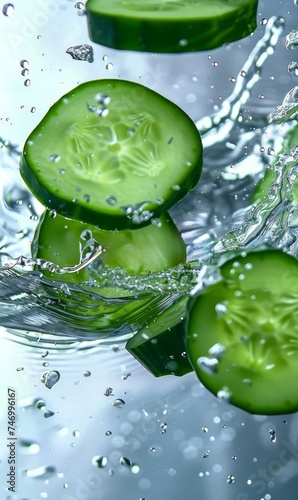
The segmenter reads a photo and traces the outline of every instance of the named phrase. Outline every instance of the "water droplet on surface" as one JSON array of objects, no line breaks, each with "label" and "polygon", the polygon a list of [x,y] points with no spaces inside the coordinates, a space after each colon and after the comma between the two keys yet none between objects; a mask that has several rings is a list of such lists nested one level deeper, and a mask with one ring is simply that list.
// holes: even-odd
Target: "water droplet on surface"
[{"label": "water droplet on surface", "polygon": [[117,200],[116,198],[112,196],[108,196],[106,199],[107,203],[112,206],[115,206],[117,204]]},{"label": "water droplet on surface", "polygon": [[235,482],[236,478],[237,477],[233,475],[229,475],[227,479],[227,483],[229,484],[233,484]]},{"label": "water droplet on surface", "polygon": [[26,87],[30,86],[31,82],[31,80],[30,79],[26,79],[24,82],[24,84]]},{"label": "water droplet on surface", "polygon": [[262,25],[267,25],[268,21],[268,19],[264,18],[263,18],[260,23]]},{"label": "water droplet on surface", "polygon": [[55,163],[59,162],[61,158],[60,155],[56,154],[53,154],[48,157],[48,161]]},{"label": "water droplet on surface", "polygon": [[186,47],[188,44],[188,40],[186,39],[181,39],[179,42],[179,46],[182,47]]},{"label": "water droplet on surface", "polygon": [[94,61],[94,54],[93,47],[87,44],[83,44],[83,45],[72,46],[67,49],[66,52],[67,53],[75,60],[88,61],[86,62],[93,63]]},{"label": "water droplet on surface", "polygon": [[241,70],[240,72],[240,76],[243,77],[245,77],[247,74],[245,70]]},{"label": "water droplet on surface", "polygon": [[209,430],[208,427],[204,426],[202,428],[202,432],[204,433],[208,433]]},{"label": "water droplet on surface", "polygon": [[89,370],[85,370],[83,374],[85,378],[86,377],[90,377],[91,376],[91,372]]},{"label": "water droplet on surface", "polygon": [[29,75],[29,70],[26,68],[21,71],[21,75],[26,77],[27,76]]},{"label": "water droplet on surface", "polygon": [[121,456],[119,460],[120,465],[124,466],[128,468],[130,468],[132,464],[131,463],[131,462],[128,458]]},{"label": "water droplet on surface", "polygon": [[268,148],[267,150],[267,154],[270,156],[274,156],[275,154],[275,152],[273,148]]},{"label": "water droplet on surface", "polygon": [[197,361],[198,366],[206,373],[211,375],[215,374],[217,369],[218,361],[216,358],[200,357]]},{"label": "water droplet on surface", "polygon": [[50,389],[58,382],[60,378],[60,374],[58,371],[54,370],[50,371],[43,374],[41,379],[45,386]]},{"label": "water droplet on surface", "polygon": [[208,351],[210,355],[217,359],[221,358],[226,351],[226,349],[222,344],[218,343],[216,343]]},{"label": "water droplet on surface", "polygon": [[270,439],[272,443],[276,443],[277,439],[275,430],[273,428],[269,428],[268,431],[270,438]]},{"label": "water droplet on surface", "polygon": [[296,76],[298,76],[298,62],[293,62],[295,61],[288,63],[288,71],[291,75]]},{"label": "water droplet on surface", "polygon": [[74,430],[73,432],[73,436],[76,437],[80,437],[81,436],[81,432],[78,430]]},{"label": "water droplet on surface", "polygon": [[94,456],[92,459],[92,465],[93,465],[99,468],[105,468],[108,462],[108,461],[107,457],[98,455],[99,456]]},{"label": "water droplet on surface", "polygon": [[213,67],[218,67],[219,65],[220,64],[216,61],[212,62],[212,64]]},{"label": "water droplet on surface", "polygon": [[12,3],[8,3],[4,5],[2,9],[2,13],[7,17],[11,17],[14,13],[15,9],[13,4]]},{"label": "water droplet on surface", "polygon": [[203,453],[202,458],[208,458],[210,455],[210,450],[207,450],[207,451]]},{"label": "water droplet on surface", "polygon": [[112,434],[112,432],[110,431],[106,431],[105,434],[107,436],[111,436]]},{"label": "water droplet on surface", "polygon": [[31,113],[35,113],[36,111],[36,107],[31,107],[30,111]]},{"label": "water droplet on surface", "polygon": [[219,303],[215,305],[215,310],[218,316],[224,316],[227,312],[228,311],[227,306],[225,303]]},{"label": "water droplet on surface", "polygon": [[113,406],[121,408],[122,407],[125,405],[125,401],[123,399],[117,398],[119,399],[115,399],[113,403]]}]

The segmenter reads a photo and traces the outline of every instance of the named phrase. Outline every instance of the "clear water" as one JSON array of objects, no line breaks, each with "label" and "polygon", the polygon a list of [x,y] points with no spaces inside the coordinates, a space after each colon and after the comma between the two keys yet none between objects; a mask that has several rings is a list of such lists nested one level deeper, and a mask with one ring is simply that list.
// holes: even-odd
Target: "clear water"
[{"label": "clear water", "polygon": [[[297,92],[294,61],[298,35],[292,22],[298,19],[297,7],[291,2],[260,2],[258,31],[248,39],[208,54],[173,56],[118,54],[110,49],[89,46],[81,2],[54,0],[50,9],[28,2],[31,17],[18,2],[2,7],[3,19],[16,22],[6,29],[11,62],[4,77],[8,99],[3,99],[0,158],[1,210],[0,246],[1,250],[0,294],[1,352],[1,441],[7,440],[7,387],[16,387],[18,406],[18,479],[16,496],[6,490],[7,450],[0,449],[0,470],[4,499],[115,499],[211,499],[216,498],[236,500],[297,498],[297,415],[266,418],[248,415],[211,396],[191,373],[183,378],[167,377],[156,381],[124,350],[125,341],[148,314],[148,305],[153,311],[165,309],[178,297],[216,278],[216,262],[223,251],[256,246],[265,242],[297,256],[297,202],[293,194],[297,179],[298,146],[278,156],[283,139],[297,124]],[[100,77],[122,77],[140,81],[165,94],[190,113],[202,134],[205,151],[204,172],[199,186],[171,212],[188,246],[189,266],[133,280],[118,272],[102,274],[90,261],[91,274],[98,284],[71,285],[61,282],[54,284],[41,275],[48,263],[31,260],[30,245],[42,207],[34,200],[19,176],[18,161],[23,141],[51,103],[79,81]],[[256,184],[269,167],[276,177],[263,201],[254,206],[249,203]],[[126,298],[105,300],[103,294],[105,286],[119,287]],[[54,49],[50,37],[57,34],[67,22],[68,27]],[[106,310],[113,316],[113,327],[106,320]],[[71,306],[73,313],[66,316],[64,306]],[[92,316],[92,329],[85,315]]]}]

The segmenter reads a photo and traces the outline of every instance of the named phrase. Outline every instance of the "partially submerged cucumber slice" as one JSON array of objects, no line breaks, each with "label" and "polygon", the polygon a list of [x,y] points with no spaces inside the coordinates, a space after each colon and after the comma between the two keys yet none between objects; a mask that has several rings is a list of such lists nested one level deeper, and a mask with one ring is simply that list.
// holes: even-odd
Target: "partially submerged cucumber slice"
[{"label": "partially submerged cucumber slice", "polygon": [[[93,226],[86,224],[57,215],[53,219],[52,212],[45,211],[37,227],[32,245],[32,251],[33,257],[52,262],[62,268],[76,266],[81,262],[85,252],[90,253],[90,247],[102,247],[101,261],[111,268],[121,267],[130,275],[137,275],[148,271],[155,272],[162,271],[186,262],[186,247],[178,229],[167,212],[161,216],[158,226],[151,224],[143,228],[134,230],[112,231],[101,230]],[[45,274],[55,279],[71,282],[78,282],[87,281],[90,273],[85,268],[75,273],[60,274],[56,272],[45,271]]]},{"label": "partially submerged cucumber slice", "polygon": [[126,345],[126,349],[148,370],[156,377],[167,375],[171,375],[182,376],[194,370],[188,360],[186,355],[184,339],[185,338],[183,317],[185,316],[186,304],[188,297],[184,297],[156,317],[154,321],[142,329],[130,339]]},{"label": "partially submerged cucumber slice", "polygon": [[102,45],[118,49],[166,53],[174,53],[206,50],[212,49],[242,38],[252,33],[256,26],[256,16],[258,0],[141,0],[88,0],[86,7],[89,30],[91,40]]},{"label": "partially submerged cucumber slice", "polygon": [[188,306],[186,347],[190,362],[203,384],[214,394],[249,412],[256,414],[283,414],[298,411],[297,377],[298,373],[298,263],[297,259],[278,250],[266,250],[247,253],[228,261],[221,267],[222,280],[216,284],[209,286],[206,290],[192,298]]},{"label": "partially submerged cucumber slice", "polygon": [[138,84],[121,80],[99,80],[83,83],[56,102],[26,141],[21,160],[21,174],[33,193],[47,208],[52,209],[65,216],[96,225],[104,229],[119,229],[144,225],[183,198],[199,182],[202,166],[202,146],[199,134],[193,121],[178,107],[160,95]]}]

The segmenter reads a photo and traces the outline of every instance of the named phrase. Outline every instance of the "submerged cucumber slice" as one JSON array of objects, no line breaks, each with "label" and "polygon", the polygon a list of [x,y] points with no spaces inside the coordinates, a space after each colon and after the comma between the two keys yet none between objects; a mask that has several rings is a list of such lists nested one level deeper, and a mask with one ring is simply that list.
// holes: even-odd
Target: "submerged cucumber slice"
[{"label": "submerged cucumber slice", "polygon": [[184,338],[184,324],[182,320],[185,315],[186,305],[188,297],[184,297],[156,317],[154,321],[142,329],[130,339],[126,345],[126,349],[148,370],[156,377],[167,375],[171,375],[181,376],[194,370],[186,357]]},{"label": "submerged cucumber slice", "polygon": [[248,253],[244,258],[240,256],[226,262],[221,268],[222,280],[216,284],[209,286],[206,290],[192,298],[188,306],[186,347],[190,361],[201,381],[212,393],[229,401],[236,406],[255,414],[283,414],[298,411],[298,394],[296,381],[298,374],[298,263],[297,259],[278,250],[266,250]]},{"label": "submerged cucumber slice", "polygon": [[[103,250],[102,255],[102,262],[111,268],[121,267],[130,275],[137,275],[147,271],[158,272],[186,262],[186,247],[179,231],[167,212],[161,216],[159,226],[151,224],[145,227],[136,230],[110,231],[101,230],[93,226],[81,223],[75,220],[67,219],[59,215],[53,218],[51,211],[45,211],[37,227],[32,245],[32,253],[34,257],[52,262],[62,268],[75,266],[79,264],[87,250],[90,254],[90,247],[101,246]],[[80,271],[73,273],[60,274],[46,270],[45,274],[55,279],[71,282],[78,282],[87,281],[89,276],[88,270],[84,268]]]},{"label": "submerged cucumber slice", "polygon": [[258,0],[140,0],[88,0],[86,6],[89,31],[91,40],[102,45],[118,49],[166,53],[174,53],[196,51],[212,49],[249,35],[256,27],[256,16]]},{"label": "submerged cucumber slice", "polygon": [[117,229],[146,224],[151,218],[156,217],[186,195],[197,183],[201,175],[202,161],[202,146],[199,134],[193,121],[178,107],[160,95],[138,84],[121,80],[97,80],[80,85],[56,102],[26,141],[21,160],[21,174],[35,196],[47,207],[67,217],[96,225],[104,229]]}]

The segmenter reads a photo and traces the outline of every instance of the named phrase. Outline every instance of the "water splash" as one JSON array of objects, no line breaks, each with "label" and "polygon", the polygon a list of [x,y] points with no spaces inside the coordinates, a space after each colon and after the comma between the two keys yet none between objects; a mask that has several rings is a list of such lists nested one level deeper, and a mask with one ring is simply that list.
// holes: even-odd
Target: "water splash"
[{"label": "water splash", "polygon": [[[127,276],[122,270],[111,270],[99,265],[101,249],[97,248],[81,265],[89,269],[90,281],[75,284],[51,280],[43,276],[43,270],[53,269],[54,264],[40,259],[32,259],[30,245],[42,207],[33,198],[16,172],[20,154],[17,147],[5,141],[0,141],[1,179],[4,186],[0,198],[0,316],[1,324],[14,335],[37,339],[44,351],[43,339],[49,339],[53,342],[67,343],[67,338],[78,340],[106,339],[117,336],[126,338],[186,294],[206,283],[216,280],[216,264],[222,252],[267,243],[294,254],[298,253],[297,235],[298,217],[293,192],[297,179],[297,147],[280,155],[272,168],[276,175],[267,195],[255,206],[249,206],[249,197],[266,166],[273,150],[280,150],[280,137],[296,126],[297,88],[291,90],[280,106],[278,118],[270,115],[268,125],[267,114],[262,106],[250,118],[247,110],[252,88],[260,79],[262,66],[273,53],[284,26],[283,18],[273,18],[267,21],[264,36],[257,44],[237,77],[233,93],[224,102],[218,113],[197,122],[207,154],[202,180],[196,190],[172,210],[172,214],[189,248],[188,256],[190,263],[162,273],[149,273],[140,277]],[[55,272],[61,275],[78,271],[78,267],[62,268],[55,266]],[[291,125],[283,123],[283,134],[280,133],[279,119],[287,120],[291,117]]]}]

